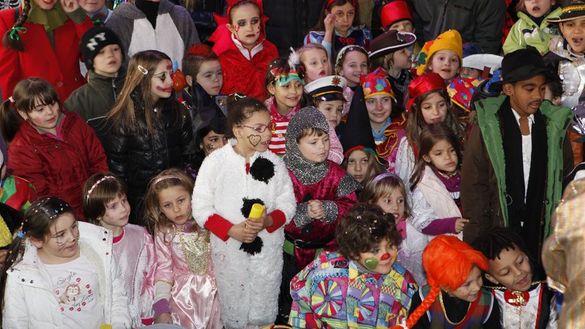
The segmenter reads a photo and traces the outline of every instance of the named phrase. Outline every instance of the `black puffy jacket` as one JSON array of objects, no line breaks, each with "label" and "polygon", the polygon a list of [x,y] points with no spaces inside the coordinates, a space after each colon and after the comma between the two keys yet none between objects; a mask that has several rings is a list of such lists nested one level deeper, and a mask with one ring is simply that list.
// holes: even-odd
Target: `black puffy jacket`
[{"label": "black puffy jacket", "polygon": [[194,147],[190,114],[177,101],[170,101],[165,104],[169,105],[158,112],[159,116],[158,129],[153,133],[148,132],[143,108],[139,102],[134,102],[136,108],[137,127],[131,129],[121,126],[109,129],[106,136],[104,145],[108,158],[110,170],[125,181],[128,186],[128,199],[132,207],[131,221],[142,225],[142,201],[149,182],[152,178],[163,170],[173,167],[185,168],[189,166],[194,156]]},{"label": "black puffy jacket", "polygon": [[276,45],[281,56],[287,56],[290,52],[289,47],[297,48],[303,45],[303,38],[310,29],[315,26],[319,19],[320,14],[325,1],[323,0],[263,0],[264,14],[269,17],[266,27],[267,34],[267,38]]}]

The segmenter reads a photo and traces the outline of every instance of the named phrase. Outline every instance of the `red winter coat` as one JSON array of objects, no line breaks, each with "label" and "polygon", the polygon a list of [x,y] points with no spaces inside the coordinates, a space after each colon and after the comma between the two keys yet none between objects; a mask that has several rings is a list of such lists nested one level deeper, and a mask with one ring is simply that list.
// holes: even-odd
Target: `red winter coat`
[{"label": "red winter coat", "polygon": [[8,149],[8,167],[15,175],[20,176],[30,181],[35,186],[38,197],[57,196],[68,202],[75,210],[77,215],[82,219],[81,202],[83,184],[92,174],[108,170],[107,159],[103,148],[92,129],[74,112],[64,112],[61,125],[62,140],[40,133],[27,122],[23,122]]},{"label": "red winter coat", "polygon": [[[12,49],[7,49],[0,45],[0,91],[3,100],[11,96],[15,86],[20,80],[32,77],[38,77],[48,80],[56,89],[61,101],[65,101],[74,90],[86,83],[80,72],[79,65],[80,56],[79,45],[82,35],[93,25],[90,19],[86,18],[82,24],[76,24],[70,19],[53,31],[55,48],[52,46],[43,25],[29,22],[25,22],[23,26],[27,32],[21,32],[20,36],[24,46],[24,51],[20,52]],[[0,12],[0,37],[15,24],[17,9],[5,9]]]},{"label": "red winter coat", "polygon": [[[244,56],[232,40],[231,35],[225,26],[220,26],[210,38],[215,43],[212,49],[219,58],[223,73],[223,85],[221,93],[228,95],[236,92],[263,101],[267,98],[265,84],[265,77],[270,63],[278,57],[278,51],[275,45],[267,40],[262,41],[263,50],[254,55],[250,61]],[[261,34],[260,38],[264,38]]]}]

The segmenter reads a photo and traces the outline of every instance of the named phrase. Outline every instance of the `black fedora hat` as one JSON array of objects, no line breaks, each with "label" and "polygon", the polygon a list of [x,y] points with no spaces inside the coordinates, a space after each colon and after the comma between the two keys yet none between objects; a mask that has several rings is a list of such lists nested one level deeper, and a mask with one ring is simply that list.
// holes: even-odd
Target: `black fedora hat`
[{"label": "black fedora hat", "polygon": [[520,49],[506,55],[504,57],[502,61],[501,71],[502,79],[501,84],[510,83],[527,80],[538,75],[544,75],[547,80],[552,80],[552,75],[550,69],[545,64],[542,57],[536,48],[532,47],[528,47],[525,49]]}]

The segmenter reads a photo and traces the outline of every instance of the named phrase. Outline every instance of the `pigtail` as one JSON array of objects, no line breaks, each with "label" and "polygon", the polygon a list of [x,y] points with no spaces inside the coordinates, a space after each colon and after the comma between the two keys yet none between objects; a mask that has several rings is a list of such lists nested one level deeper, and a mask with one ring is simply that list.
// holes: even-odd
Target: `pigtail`
[{"label": "pigtail", "polygon": [[406,322],[407,328],[412,328],[418,321],[430,308],[437,298],[441,292],[440,288],[435,286],[431,288],[428,295],[424,299],[421,303],[409,316]]},{"label": "pigtail", "polygon": [[[7,277],[7,274],[11,267],[16,264],[22,259],[22,255],[24,254],[26,237],[24,233],[21,228],[15,235],[12,242],[9,247],[7,256],[3,266],[0,278],[0,295],[2,299],[0,302],[0,309],[4,310],[4,300]],[[2,315],[0,312],[0,324],[2,321]]]},{"label": "pigtail", "polygon": [[19,16],[19,9],[17,8],[15,9],[17,17],[15,23],[12,28],[6,31],[3,37],[2,42],[4,48],[17,50],[18,51],[24,51],[24,46],[21,39],[20,34],[26,32],[26,28],[22,27],[28,18],[28,14],[31,8],[30,0],[23,0],[23,6],[22,11]]},{"label": "pigtail", "polygon": [[0,110],[0,129],[2,133],[2,136],[6,142],[10,142],[15,136],[18,131],[23,120],[17,111],[15,107],[14,101],[12,97],[8,97],[10,98],[2,103]]}]

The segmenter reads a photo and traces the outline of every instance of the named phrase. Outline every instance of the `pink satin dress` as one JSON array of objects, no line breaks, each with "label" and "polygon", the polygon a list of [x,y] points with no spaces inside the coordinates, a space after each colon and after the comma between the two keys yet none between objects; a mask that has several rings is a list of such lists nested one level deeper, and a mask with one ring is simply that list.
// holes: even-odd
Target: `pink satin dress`
[{"label": "pink satin dress", "polygon": [[193,222],[185,225],[183,230],[177,229],[164,232],[157,232],[155,236],[155,246],[158,266],[155,280],[172,283],[171,294],[169,301],[173,323],[188,329],[214,329],[223,327],[220,317],[220,307],[217,292],[217,288],[210,259],[209,231],[200,228]]}]

